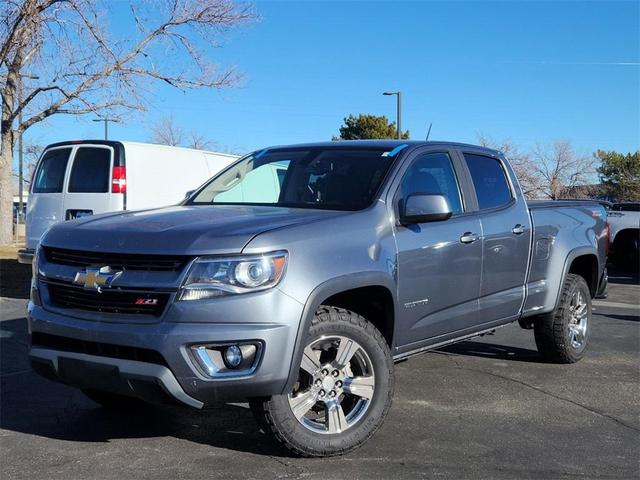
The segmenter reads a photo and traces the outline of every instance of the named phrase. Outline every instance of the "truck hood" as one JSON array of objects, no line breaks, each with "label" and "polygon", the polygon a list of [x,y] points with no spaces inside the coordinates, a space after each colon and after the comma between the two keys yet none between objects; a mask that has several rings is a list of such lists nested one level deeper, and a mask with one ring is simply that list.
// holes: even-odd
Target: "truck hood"
[{"label": "truck hood", "polygon": [[255,235],[271,230],[347,214],[344,212],[259,206],[176,206],[167,208],[130,212],[110,213],[57,224],[49,230],[42,240],[43,245],[76,250],[127,253],[197,255],[209,254],[239,253]]}]

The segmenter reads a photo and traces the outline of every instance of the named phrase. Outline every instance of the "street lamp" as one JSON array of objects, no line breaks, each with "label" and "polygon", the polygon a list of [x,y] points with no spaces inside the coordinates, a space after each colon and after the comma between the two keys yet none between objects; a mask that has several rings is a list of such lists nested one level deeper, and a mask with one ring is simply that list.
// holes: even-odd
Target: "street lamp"
[{"label": "street lamp", "polygon": [[118,119],[112,118],[102,117],[104,118],[92,119],[93,122],[104,122],[104,134],[105,140],[108,140],[108,122],[118,122]]},{"label": "street lamp", "polygon": [[402,95],[401,91],[392,92],[386,91],[388,92],[383,92],[383,95],[388,96],[393,96],[393,95],[397,96],[397,138],[401,140],[402,136],[401,119]]}]

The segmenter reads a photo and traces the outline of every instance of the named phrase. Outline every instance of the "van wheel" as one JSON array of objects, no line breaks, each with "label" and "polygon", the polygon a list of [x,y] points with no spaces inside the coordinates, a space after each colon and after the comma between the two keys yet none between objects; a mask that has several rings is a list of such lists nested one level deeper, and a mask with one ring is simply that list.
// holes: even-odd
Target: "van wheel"
[{"label": "van wheel", "polygon": [[559,305],[553,312],[535,318],[534,329],[535,339],[538,350],[546,360],[558,363],[575,363],[583,357],[589,340],[592,320],[592,310],[590,290],[583,277],[573,274],[568,274],[562,289]]},{"label": "van wheel", "polygon": [[272,435],[294,453],[304,456],[329,456],[343,454],[356,448],[366,442],[381,425],[391,405],[394,388],[393,361],[386,341],[375,327],[360,315],[344,309],[322,305],[315,314],[307,339],[297,381],[289,394],[251,401],[251,408],[261,428]]},{"label": "van wheel", "polygon": [[142,400],[137,398],[93,389],[82,389],[82,392],[90,399],[96,403],[109,410],[119,410],[123,411],[128,410],[137,410],[149,405]]}]

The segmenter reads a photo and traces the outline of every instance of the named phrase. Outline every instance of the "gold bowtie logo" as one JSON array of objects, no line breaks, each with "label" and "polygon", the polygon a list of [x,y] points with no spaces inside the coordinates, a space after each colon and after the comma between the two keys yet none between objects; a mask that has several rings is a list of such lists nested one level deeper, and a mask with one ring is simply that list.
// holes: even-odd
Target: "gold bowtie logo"
[{"label": "gold bowtie logo", "polygon": [[95,289],[101,292],[101,287],[108,286],[117,278],[122,274],[122,271],[114,271],[108,266],[94,268],[89,267],[82,271],[77,273],[74,279],[74,283],[80,285],[88,289]]}]

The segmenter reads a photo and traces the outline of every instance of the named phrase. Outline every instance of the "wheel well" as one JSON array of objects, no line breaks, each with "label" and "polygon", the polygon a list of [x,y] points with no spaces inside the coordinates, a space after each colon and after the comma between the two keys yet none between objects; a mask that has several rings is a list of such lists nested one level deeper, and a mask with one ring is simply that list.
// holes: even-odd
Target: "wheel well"
[{"label": "wheel well", "polygon": [[326,299],[320,304],[348,309],[362,316],[372,323],[382,333],[390,348],[392,347],[394,327],[394,305],[392,293],[386,287],[380,286],[368,286],[340,292]]},{"label": "wheel well", "polygon": [[592,297],[595,296],[598,282],[598,261],[596,256],[591,254],[576,257],[571,264],[568,273],[579,275],[583,277],[589,287]]}]

